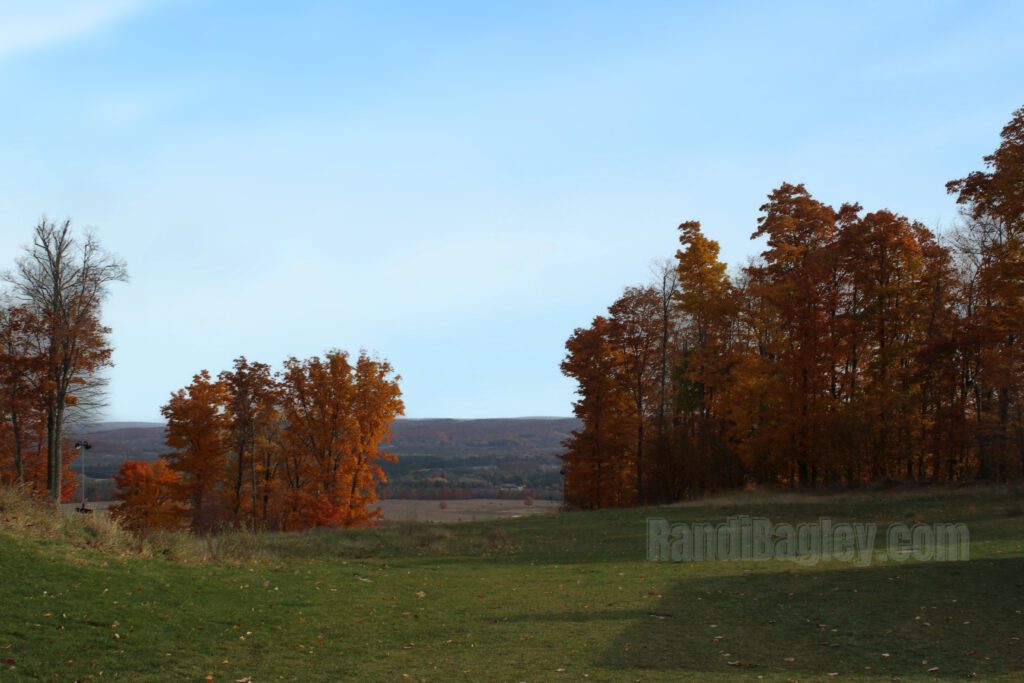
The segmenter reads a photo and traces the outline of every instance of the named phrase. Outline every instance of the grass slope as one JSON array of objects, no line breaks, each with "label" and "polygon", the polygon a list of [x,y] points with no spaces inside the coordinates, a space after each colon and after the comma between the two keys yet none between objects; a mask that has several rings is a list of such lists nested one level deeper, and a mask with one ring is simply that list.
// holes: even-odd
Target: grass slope
[{"label": "grass slope", "polygon": [[[1024,670],[1024,495],[1008,489],[826,498],[736,496],[698,505],[567,514],[447,526],[399,525],[373,530],[318,532],[210,542],[196,558],[225,556],[244,559],[192,562],[167,558],[189,555],[170,546],[151,546],[148,557],[87,547],[102,544],[101,533],[58,525],[43,534],[32,533],[38,522],[23,522],[17,533],[0,532],[0,680],[252,680],[610,680],[951,680],[975,676],[982,680],[1021,680]],[[825,514],[838,521],[969,523],[972,560],[959,563],[877,562],[863,568],[836,562],[807,566],[784,562],[653,563],[645,561],[645,518],[652,514],[678,521],[723,521],[728,514],[764,514],[774,522],[814,520]]]}]

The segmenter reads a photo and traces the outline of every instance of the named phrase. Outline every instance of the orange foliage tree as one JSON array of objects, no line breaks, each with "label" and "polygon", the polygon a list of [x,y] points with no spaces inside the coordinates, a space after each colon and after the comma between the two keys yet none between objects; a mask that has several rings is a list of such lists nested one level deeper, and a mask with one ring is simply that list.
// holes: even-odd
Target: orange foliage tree
[{"label": "orange foliage tree", "polygon": [[346,470],[350,465],[351,441],[355,426],[351,408],[353,397],[353,376],[347,353],[340,351],[330,351],[322,359],[315,356],[303,362],[293,357],[285,362],[282,376],[283,416],[287,426],[283,436],[284,468],[287,487],[287,510],[283,524],[287,528],[343,525],[347,504],[347,490],[344,485]]},{"label": "orange foliage tree", "polygon": [[[29,306],[0,306],[0,451],[0,483],[15,485],[41,500],[49,495],[50,466],[52,462],[48,455],[47,432],[47,388],[49,384],[45,345],[46,325]],[[72,465],[78,452],[65,443],[61,443],[59,500],[69,502],[78,484]],[[72,393],[65,402],[69,406],[74,406],[77,399]],[[84,380],[78,379],[77,386]]]},{"label": "orange foliage tree", "polygon": [[367,506],[377,500],[376,488],[379,483],[387,483],[386,475],[378,463],[382,461],[397,462],[397,457],[381,448],[390,442],[390,428],[394,420],[405,411],[397,381],[401,378],[393,376],[393,368],[388,362],[375,360],[362,351],[356,361],[354,394],[352,403],[355,431],[352,442],[351,463],[349,470],[348,508],[345,520],[345,525],[366,525],[380,515],[379,509],[370,510]]},{"label": "orange foliage tree", "polygon": [[[0,311],[0,406],[4,418],[0,426],[0,455],[5,459],[0,464],[0,482],[16,484],[23,487],[37,483],[26,477],[26,461],[43,451],[40,436],[45,420],[45,409],[38,390],[45,382],[45,359],[39,344],[44,330],[42,323],[29,307],[21,306],[4,306]],[[37,468],[27,467],[31,472]],[[44,471],[43,486],[46,481]]]},{"label": "orange foliage tree", "polygon": [[193,531],[208,532],[227,527],[246,527],[253,530],[302,529],[320,526],[358,526],[371,524],[380,512],[369,507],[376,499],[376,486],[387,480],[379,462],[395,459],[385,449],[392,421],[404,411],[398,381],[390,364],[361,352],[353,367],[346,352],[336,350],[305,360],[289,358],[280,373],[273,374],[269,366],[240,358],[215,380],[205,369],[196,375],[190,385],[174,393],[162,410],[167,420],[167,443],[174,451],[162,457],[170,475],[134,465],[122,474],[125,484],[136,488],[120,492],[125,518],[141,529],[151,519],[134,511],[160,491],[160,500],[169,509],[179,510]]},{"label": "orange foliage tree", "polygon": [[598,315],[589,328],[578,328],[566,344],[568,354],[562,364],[562,372],[578,381],[578,399],[574,404],[574,412],[582,424],[582,428],[574,432],[565,443],[566,451],[562,456],[566,503],[570,506],[588,508],[629,505],[636,502],[635,476],[636,466],[630,457],[633,432],[632,405],[621,376],[622,361],[611,342],[611,321]]},{"label": "orange foliage tree", "polygon": [[666,457],[673,465],[667,480],[673,488],[668,497],[677,497],[680,488],[687,489],[700,480],[708,488],[727,487],[736,483],[737,463],[729,445],[727,412],[731,405],[724,400],[730,388],[730,369],[736,361],[734,331],[738,298],[724,263],[719,260],[719,244],[704,235],[698,222],[690,221],[679,225],[680,248],[676,253],[676,277],[677,289],[674,293],[677,336],[674,340],[677,346],[675,379],[676,399],[677,447],[691,454],[686,460]]},{"label": "orange foliage tree", "polygon": [[[572,507],[602,507],[685,498],[721,488],[761,484],[789,487],[852,485],[881,480],[954,481],[1024,478],[1024,107],[1003,130],[1000,147],[985,159],[986,169],[947,184],[963,208],[965,226],[943,241],[922,225],[888,210],[865,213],[857,203],[832,207],[813,197],[804,186],[785,183],[768,195],[752,237],[766,242],[759,257],[730,277],[718,257],[718,244],[704,236],[697,221],[682,223],[674,280],[663,277],[652,289],[630,288],[589,328],[573,332],[561,370],[578,383],[575,411],[583,426],[566,441],[563,462],[565,500]],[[672,366],[671,402],[663,396],[665,364]],[[670,291],[674,305],[658,313],[654,300]],[[653,375],[645,373],[653,354],[660,357]],[[655,487],[644,474],[653,465]]]},{"label": "orange foliage tree", "polygon": [[43,365],[41,380],[35,384],[34,394],[45,416],[45,440],[41,451],[46,457],[46,490],[51,500],[60,501],[64,492],[63,475],[67,469],[64,462],[64,426],[68,417],[76,414],[80,418],[102,403],[98,396],[103,386],[95,374],[110,363],[111,352],[107,339],[110,331],[100,323],[100,311],[109,283],[127,279],[125,264],[103,251],[93,235],[88,234],[82,239],[75,238],[68,220],[58,224],[43,219],[34,228],[32,243],[10,272],[4,273],[4,277],[11,286],[10,297],[30,310],[39,326],[35,332],[37,356]]},{"label": "orange foliage tree", "polygon": [[124,461],[115,479],[118,491],[117,496],[119,501],[108,510],[112,517],[128,528],[137,531],[160,529],[177,529],[185,526],[187,511],[179,496],[180,474],[171,468],[162,459],[153,462],[135,461]]},{"label": "orange foliage tree", "polygon": [[229,470],[227,458],[228,438],[228,420],[224,410],[227,394],[224,384],[211,378],[210,373],[205,370],[194,376],[190,385],[174,393],[161,411],[167,421],[167,445],[175,450],[164,456],[170,468],[180,475],[175,487],[181,500],[189,505],[192,529],[207,532],[224,522],[224,511],[230,504],[227,491]]},{"label": "orange foliage tree", "polygon": [[256,362],[251,363],[243,356],[234,361],[233,370],[220,373],[219,378],[226,394],[225,412],[227,423],[227,438],[232,468],[229,495],[233,523],[237,525],[246,522],[254,528],[267,526],[272,481],[274,481],[274,440],[268,430],[276,426],[278,390],[269,365]]},{"label": "orange foliage tree", "polygon": [[969,258],[969,274],[975,291],[966,318],[970,328],[969,351],[973,364],[973,407],[976,414],[979,477],[1003,479],[1024,474],[1024,292],[1024,110],[1022,106],[1001,132],[1002,143],[995,152],[984,159],[987,170],[974,172],[947,185],[948,191],[956,196],[967,221],[962,243]]}]

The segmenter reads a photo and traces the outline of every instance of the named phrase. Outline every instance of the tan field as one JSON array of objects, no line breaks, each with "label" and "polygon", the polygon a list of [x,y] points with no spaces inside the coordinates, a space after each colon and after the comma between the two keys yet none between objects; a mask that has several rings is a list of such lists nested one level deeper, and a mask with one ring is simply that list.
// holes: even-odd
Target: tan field
[{"label": "tan field", "polygon": [[[508,519],[557,511],[562,501],[544,500],[536,500],[529,506],[522,500],[500,499],[432,500],[388,499],[378,501],[373,505],[381,508],[384,520],[397,522],[406,521],[429,522],[455,522],[497,519]],[[105,514],[107,509],[114,501],[90,501],[88,507],[98,513]],[[80,503],[63,503],[62,508],[71,512],[80,507]]]},{"label": "tan field", "polygon": [[379,506],[386,521],[452,522],[484,520],[502,518],[507,519],[556,511],[560,505],[560,501],[544,500],[536,500],[529,506],[522,500],[498,499],[432,500],[387,499],[377,501],[374,505]]}]

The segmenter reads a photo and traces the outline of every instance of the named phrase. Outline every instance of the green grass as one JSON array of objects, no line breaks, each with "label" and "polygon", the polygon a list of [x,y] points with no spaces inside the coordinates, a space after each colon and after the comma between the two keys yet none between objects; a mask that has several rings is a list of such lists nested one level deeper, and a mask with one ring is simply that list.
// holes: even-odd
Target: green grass
[{"label": "green grass", "polygon": [[[401,524],[379,529],[228,538],[211,542],[152,543],[133,553],[121,541],[107,549],[83,531],[32,533],[33,525],[0,535],[0,680],[201,680],[232,681],[251,675],[254,680],[488,680],[509,681],[644,680],[947,680],[968,678],[1015,681],[1024,677],[1024,494],[1008,488],[838,497],[738,496],[678,507],[559,514],[447,526]],[[909,522],[967,522],[971,532],[971,561],[955,563],[875,562],[865,568],[833,561],[807,567],[784,561],[659,563],[645,561],[645,517],[656,514],[674,521],[719,521],[739,513],[769,516],[773,522],[814,520],[825,514],[838,521]]]}]

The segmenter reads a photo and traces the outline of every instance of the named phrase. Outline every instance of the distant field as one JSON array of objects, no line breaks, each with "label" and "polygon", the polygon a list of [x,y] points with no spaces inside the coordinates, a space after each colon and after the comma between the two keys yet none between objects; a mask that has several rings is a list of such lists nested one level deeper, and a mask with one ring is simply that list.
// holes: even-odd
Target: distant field
[{"label": "distant field", "polygon": [[535,500],[532,506],[526,506],[523,500],[496,499],[473,499],[440,501],[434,500],[395,500],[389,499],[377,501],[374,505],[381,508],[384,519],[390,521],[452,522],[477,521],[496,519],[510,519],[530,515],[552,512],[559,508],[561,501]]},{"label": "distant field", "polygon": [[[930,490],[909,493],[811,497],[752,494],[671,507],[549,514],[444,525],[397,522],[374,529],[235,536],[158,545],[156,557],[123,556],[84,547],[103,543],[102,537],[37,522],[18,524],[0,519],[0,601],[0,680],[238,681],[454,681],[887,681],[1024,681],[1024,493],[1019,489]],[[971,528],[969,562],[894,561],[877,556],[866,566],[833,560],[810,566],[776,560],[659,562],[646,561],[646,518],[656,516],[676,522],[720,522],[739,514],[767,516],[775,522],[837,521],[908,524],[961,521]]]}]

